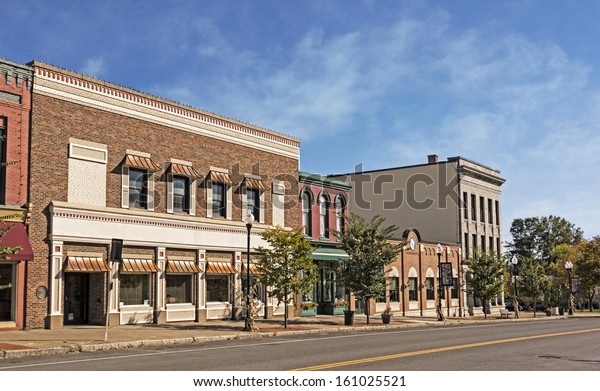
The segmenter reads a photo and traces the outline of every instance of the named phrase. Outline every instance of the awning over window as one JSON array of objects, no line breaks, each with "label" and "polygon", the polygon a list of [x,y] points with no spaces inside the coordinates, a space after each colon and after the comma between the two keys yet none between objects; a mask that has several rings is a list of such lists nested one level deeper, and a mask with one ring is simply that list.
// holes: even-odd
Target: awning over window
[{"label": "awning over window", "polygon": [[[250,266],[250,274],[255,275],[259,274],[258,271],[258,269],[256,265],[251,263]],[[246,263],[242,263],[242,275],[246,275],[247,271],[246,273],[247,266]]]},{"label": "awning over window", "polygon": [[207,180],[209,180],[215,182],[223,183],[229,185],[233,185],[233,182],[229,174],[213,170],[208,173]]},{"label": "awning over window", "polygon": [[194,261],[180,260],[168,260],[166,268],[167,273],[199,273],[200,270]]},{"label": "awning over window", "polygon": [[200,175],[192,166],[184,165],[176,163],[171,163],[170,169],[171,169],[172,174],[187,176],[191,178],[196,178],[200,177]]},{"label": "awning over window", "polygon": [[66,272],[106,272],[111,271],[107,261],[100,257],[92,257],[72,256],[68,256],[64,270]]},{"label": "awning over window", "polygon": [[207,268],[206,272],[209,274],[235,274],[236,270],[234,266],[230,263],[226,262],[210,262],[210,260],[207,264]]},{"label": "awning over window", "polygon": [[153,161],[149,158],[135,155],[128,154],[126,155],[124,165],[128,166],[145,169],[151,171],[158,171],[162,169],[162,167]]},{"label": "awning over window", "polygon": [[260,180],[252,178],[244,178],[244,185],[246,188],[250,188],[262,190],[269,190],[269,187],[266,185]]},{"label": "awning over window", "polygon": [[122,271],[127,272],[158,272],[159,270],[153,260],[149,259],[122,259]]},{"label": "awning over window", "polygon": [[335,248],[316,248],[313,252],[312,257],[314,260],[325,261],[338,261],[347,260],[348,256],[343,250]]},{"label": "awning over window", "polygon": [[0,222],[0,229],[5,229],[10,228],[0,239],[0,247],[7,247],[12,248],[19,247],[23,248],[15,254],[10,254],[0,255],[0,261],[7,260],[13,260],[24,261],[33,259],[33,252],[28,237],[24,223],[6,223]]}]

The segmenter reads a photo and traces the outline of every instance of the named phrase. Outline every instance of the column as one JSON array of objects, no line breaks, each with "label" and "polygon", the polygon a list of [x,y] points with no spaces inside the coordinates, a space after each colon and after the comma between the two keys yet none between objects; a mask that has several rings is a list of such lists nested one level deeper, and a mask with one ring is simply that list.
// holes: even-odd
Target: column
[{"label": "column", "polygon": [[162,247],[157,247],[157,267],[159,271],[155,274],[156,281],[156,285],[154,305],[154,321],[158,324],[163,324],[167,322],[167,312],[165,296],[166,284],[166,248]]},{"label": "column", "polygon": [[196,293],[196,322],[206,322],[207,318],[206,299],[205,281],[206,269],[207,266],[206,261],[206,250],[197,250],[197,258],[198,266],[201,272],[199,273],[197,278]]}]

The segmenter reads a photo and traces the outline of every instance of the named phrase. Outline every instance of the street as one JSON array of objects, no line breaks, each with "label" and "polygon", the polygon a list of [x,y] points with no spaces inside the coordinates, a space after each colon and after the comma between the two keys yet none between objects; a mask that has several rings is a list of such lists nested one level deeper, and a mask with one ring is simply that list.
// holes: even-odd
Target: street
[{"label": "street", "polygon": [[600,335],[600,318],[572,318],[546,321],[497,323],[491,324],[368,331],[284,336],[254,340],[213,342],[204,344],[166,346],[158,348],[146,348],[5,360],[0,361],[0,371],[24,370],[45,371],[51,370],[70,371],[211,371],[229,370],[238,371],[338,370],[361,371],[559,371],[600,371],[600,350],[597,342]]}]

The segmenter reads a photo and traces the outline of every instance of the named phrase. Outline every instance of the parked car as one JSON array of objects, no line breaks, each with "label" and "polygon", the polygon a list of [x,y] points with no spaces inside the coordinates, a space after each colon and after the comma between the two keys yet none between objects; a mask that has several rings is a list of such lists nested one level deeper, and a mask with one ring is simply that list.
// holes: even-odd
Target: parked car
[{"label": "parked car", "polygon": [[[505,304],[505,308],[510,311],[514,311],[515,310],[514,303],[511,301],[507,301]],[[519,311],[523,311],[524,309],[522,305],[521,307],[520,303],[518,307]]]}]

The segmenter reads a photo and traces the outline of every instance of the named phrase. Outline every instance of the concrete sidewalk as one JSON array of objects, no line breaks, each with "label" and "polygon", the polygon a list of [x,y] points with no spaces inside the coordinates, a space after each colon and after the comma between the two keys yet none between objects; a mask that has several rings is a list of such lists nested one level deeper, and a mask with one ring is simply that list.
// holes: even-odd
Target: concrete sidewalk
[{"label": "concrete sidewalk", "polygon": [[303,334],[328,332],[378,330],[390,328],[428,327],[495,322],[506,322],[555,319],[564,317],[548,317],[541,312],[534,318],[533,313],[521,312],[521,319],[500,319],[499,314],[488,315],[486,320],[483,315],[458,318],[449,318],[444,322],[438,322],[435,318],[419,317],[403,317],[396,314],[389,325],[383,325],[379,315],[371,316],[370,325],[366,325],[366,315],[355,315],[355,324],[351,326],[344,326],[344,316],[319,315],[314,317],[303,317],[288,320],[288,329],[283,328],[283,319],[279,318],[267,320],[257,320],[258,332],[243,332],[244,321],[222,320],[210,320],[205,323],[186,322],[157,325],[149,324],[112,326],[108,330],[108,338],[105,342],[105,326],[67,326],[59,330],[0,331],[0,358],[13,358],[31,356],[60,354],[178,344],[200,343],[221,340],[262,338],[285,334]]}]

